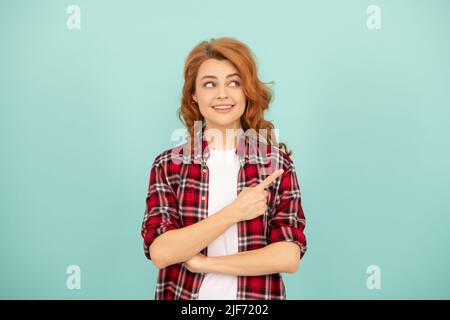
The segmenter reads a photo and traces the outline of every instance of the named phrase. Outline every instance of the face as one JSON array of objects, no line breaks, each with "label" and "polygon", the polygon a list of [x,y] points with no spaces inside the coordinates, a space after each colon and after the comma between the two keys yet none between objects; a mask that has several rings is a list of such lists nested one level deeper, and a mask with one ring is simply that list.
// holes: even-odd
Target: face
[{"label": "face", "polygon": [[196,92],[192,97],[197,102],[199,109],[205,120],[207,129],[214,128],[223,130],[226,129],[234,129],[241,128],[240,119],[245,110],[246,100],[242,87],[242,80],[237,69],[227,60],[208,59],[201,64],[198,73],[196,80]]}]

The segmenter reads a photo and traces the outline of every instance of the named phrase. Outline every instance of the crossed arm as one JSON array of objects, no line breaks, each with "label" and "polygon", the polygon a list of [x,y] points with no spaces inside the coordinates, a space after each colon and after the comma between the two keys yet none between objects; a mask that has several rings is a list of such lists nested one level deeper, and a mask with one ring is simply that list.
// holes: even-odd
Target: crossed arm
[{"label": "crossed arm", "polygon": [[[192,272],[220,273],[247,276],[252,276],[284,272],[289,273],[296,273],[300,260],[300,243],[302,247],[302,255],[306,249],[306,241],[303,234],[304,218],[300,202],[300,193],[296,176],[292,170],[287,170],[281,178],[280,187],[280,202],[272,218],[272,229],[270,233],[270,244],[264,247],[227,256],[207,257],[200,253],[205,247],[229,228],[232,224],[237,223],[234,207],[229,205],[210,216],[196,223],[183,227],[178,223],[177,212],[177,199],[168,187],[168,183],[159,166],[154,166],[151,173],[149,194],[147,198],[147,208],[143,223],[142,234],[144,238],[144,251],[147,257],[152,260],[157,268],[161,269],[176,263],[183,263]],[[297,221],[294,228],[290,229],[293,220]]]},{"label": "crossed arm", "polygon": [[159,270],[176,263],[184,263],[188,271],[199,273],[218,273],[245,276],[253,276],[277,273],[296,273],[300,260],[300,246],[293,241],[281,240],[277,237],[267,246],[257,249],[224,256],[206,256],[199,252],[228,228],[234,222],[229,219],[228,206],[217,213],[201,221],[189,226],[169,231],[159,236],[149,248],[149,256]]},{"label": "crossed arm", "polygon": [[279,241],[268,245],[262,248],[225,256],[209,257],[202,254],[197,254],[189,260],[184,263],[190,272],[220,273],[241,276],[255,276],[282,272],[291,273],[296,273],[300,259],[300,248],[296,243],[285,241]]}]

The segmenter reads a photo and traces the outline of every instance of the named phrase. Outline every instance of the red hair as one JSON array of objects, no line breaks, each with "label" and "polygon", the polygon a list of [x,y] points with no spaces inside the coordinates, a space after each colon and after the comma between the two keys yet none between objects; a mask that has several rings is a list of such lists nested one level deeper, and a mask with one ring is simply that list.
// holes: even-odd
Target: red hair
[{"label": "red hair", "polygon": [[258,135],[260,129],[265,129],[267,133],[267,142],[271,145],[276,145],[290,156],[293,151],[288,151],[285,143],[277,143],[275,136],[272,132],[274,126],[271,122],[264,119],[264,113],[269,107],[272,97],[271,89],[264,83],[258,79],[257,68],[252,51],[243,43],[235,39],[226,37],[216,39],[212,38],[208,41],[203,41],[194,47],[185,60],[184,73],[184,83],[181,100],[181,105],[177,112],[179,118],[186,127],[189,135],[188,140],[191,144],[191,150],[194,150],[194,121],[204,121],[197,104],[192,100],[192,96],[195,92],[195,82],[200,65],[206,60],[211,58],[219,60],[227,60],[232,63],[241,75],[243,91],[247,101],[246,109],[241,117],[241,125],[244,131],[250,129],[254,129]]}]

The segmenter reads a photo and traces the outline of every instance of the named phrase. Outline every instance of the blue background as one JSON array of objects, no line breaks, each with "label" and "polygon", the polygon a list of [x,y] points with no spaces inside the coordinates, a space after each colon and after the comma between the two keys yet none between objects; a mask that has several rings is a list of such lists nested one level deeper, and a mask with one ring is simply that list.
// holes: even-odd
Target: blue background
[{"label": "blue background", "polygon": [[[279,137],[292,150],[302,193],[302,203],[307,221],[305,230],[309,248],[296,274],[283,274],[288,299],[337,299],[450,298],[450,245],[449,148],[450,3],[446,1],[229,1],[222,3],[207,1],[1,1],[0,6],[0,149],[0,215],[0,299],[153,299],[157,268],[144,257],[140,233],[151,165],[156,155],[180,142],[170,140],[174,130],[184,128],[176,116],[181,94],[184,58],[199,41],[228,35],[246,43],[256,55],[261,81],[274,81],[274,100],[266,116],[279,130]],[[381,8],[381,30],[368,30],[366,8],[373,3]],[[69,30],[66,25],[68,5],[77,4],[81,10],[81,30]],[[66,286],[68,265],[81,267],[81,290],[69,290]],[[369,265],[378,265],[381,271],[381,290],[369,290],[366,284]]]}]

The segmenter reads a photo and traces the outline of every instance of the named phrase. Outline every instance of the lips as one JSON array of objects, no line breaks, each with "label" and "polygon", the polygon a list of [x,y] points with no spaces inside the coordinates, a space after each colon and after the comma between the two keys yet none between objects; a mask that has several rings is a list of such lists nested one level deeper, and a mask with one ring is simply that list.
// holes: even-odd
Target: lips
[{"label": "lips", "polygon": [[223,111],[230,110],[233,106],[234,108],[234,104],[222,104],[218,105],[212,106],[212,108],[218,111]]}]

